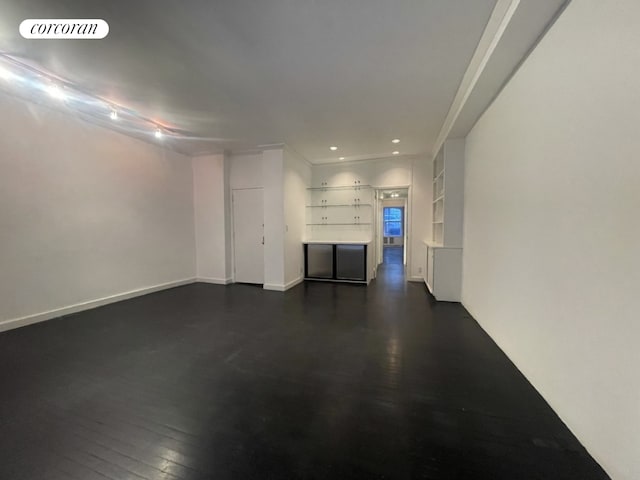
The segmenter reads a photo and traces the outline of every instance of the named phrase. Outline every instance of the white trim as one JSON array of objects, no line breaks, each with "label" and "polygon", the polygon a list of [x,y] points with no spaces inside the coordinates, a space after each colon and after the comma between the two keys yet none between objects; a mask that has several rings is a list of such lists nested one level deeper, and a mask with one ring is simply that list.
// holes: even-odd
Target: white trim
[{"label": "white trim", "polygon": [[520,0],[497,0],[495,7],[468,66],[438,136],[431,153],[434,158],[446,140],[468,99],[475,87],[479,78],[489,61],[520,3]]},{"label": "white trim", "polygon": [[282,150],[286,151],[291,154],[298,157],[300,159],[310,168],[312,168],[314,164],[311,163],[307,158],[302,155],[297,151],[288,145],[284,143],[284,149]]},{"label": "white trim", "polygon": [[235,156],[262,154],[263,150],[257,147],[255,148],[250,148],[234,150],[229,151],[230,156]]},{"label": "white trim", "polygon": [[228,285],[232,283],[233,283],[233,279],[230,277],[225,279],[221,278],[201,277],[196,277],[196,282],[213,284],[222,285]]},{"label": "white trim", "polygon": [[424,282],[424,278],[420,276],[412,276],[407,278],[407,281],[412,282]]},{"label": "white trim", "polygon": [[91,309],[124,300],[171,288],[193,283],[197,280],[194,277],[129,291],[75,304],[60,308],[26,316],[5,320],[0,322],[0,332],[9,330],[32,324]]},{"label": "white trim", "polygon": [[215,156],[220,155],[224,155],[224,150],[220,150],[220,151],[216,150],[216,152],[212,153],[208,151],[202,151],[193,153],[195,154],[190,154],[191,159],[195,159],[197,158]]},{"label": "white trim", "polygon": [[285,148],[285,143],[275,143],[273,144],[266,144],[258,145],[258,148],[262,150],[260,151],[273,150],[284,150]]},{"label": "white trim", "polygon": [[291,289],[304,281],[304,277],[302,276],[301,276],[291,281],[286,284],[285,285],[285,290]]},{"label": "white trim", "polygon": [[433,295],[433,289],[426,279],[424,279],[424,282],[426,286],[427,287],[429,292]]},{"label": "white trim", "polygon": [[284,292],[303,282],[305,278],[299,277],[292,281],[291,281],[286,284],[264,284],[263,287],[264,290]]}]

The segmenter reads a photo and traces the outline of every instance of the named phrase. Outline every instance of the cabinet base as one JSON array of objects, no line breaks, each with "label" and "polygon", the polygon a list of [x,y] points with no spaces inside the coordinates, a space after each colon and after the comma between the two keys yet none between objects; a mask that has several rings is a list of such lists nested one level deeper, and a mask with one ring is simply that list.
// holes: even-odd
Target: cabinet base
[{"label": "cabinet base", "polygon": [[368,285],[367,281],[361,280],[347,280],[341,279],[309,278],[304,278],[305,281],[332,282],[330,283],[348,283],[353,284]]}]

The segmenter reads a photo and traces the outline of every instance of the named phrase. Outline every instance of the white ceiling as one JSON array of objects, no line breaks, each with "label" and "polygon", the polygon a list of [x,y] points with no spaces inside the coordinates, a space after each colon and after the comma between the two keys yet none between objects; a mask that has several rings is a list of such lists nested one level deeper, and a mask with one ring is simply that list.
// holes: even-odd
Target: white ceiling
[{"label": "white ceiling", "polygon": [[[387,156],[396,148],[403,154],[430,152],[497,0],[188,0],[30,0],[4,0],[0,22],[0,50],[28,58],[95,93],[134,108],[145,115],[213,140],[185,140],[175,147],[189,154],[251,148],[267,144],[287,143],[312,162]],[[104,18],[110,25],[110,34],[105,40],[22,40],[17,27],[24,18]],[[506,49],[512,64],[516,64],[556,11],[561,0],[522,0],[534,14],[517,52]],[[512,71],[505,61],[496,62],[496,86]],[[495,85],[473,100],[483,107],[497,91]],[[511,31],[511,42],[518,41],[517,31]],[[329,151],[330,144],[340,147],[336,153]],[[402,140],[397,146],[390,143],[396,137]]]}]

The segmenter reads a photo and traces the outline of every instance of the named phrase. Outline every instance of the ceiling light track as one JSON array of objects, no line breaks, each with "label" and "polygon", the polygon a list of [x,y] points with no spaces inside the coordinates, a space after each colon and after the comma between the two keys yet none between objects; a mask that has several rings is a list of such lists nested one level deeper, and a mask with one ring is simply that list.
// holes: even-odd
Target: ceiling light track
[{"label": "ceiling light track", "polygon": [[[106,127],[106,120],[126,120],[132,131],[139,133],[145,130],[151,133],[158,139],[168,136],[173,138],[204,139],[187,133],[186,137],[181,130],[170,127],[138,113],[134,110],[106,99],[52,73],[36,67],[6,52],[0,52],[0,82],[11,84],[15,83],[19,92],[12,92],[23,98],[29,98],[36,101],[42,101],[41,92],[46,92],[48,96],[64,104],[67,109],[84,119],[91,118]],[[122,123],[117,130],[127,129]]]}]

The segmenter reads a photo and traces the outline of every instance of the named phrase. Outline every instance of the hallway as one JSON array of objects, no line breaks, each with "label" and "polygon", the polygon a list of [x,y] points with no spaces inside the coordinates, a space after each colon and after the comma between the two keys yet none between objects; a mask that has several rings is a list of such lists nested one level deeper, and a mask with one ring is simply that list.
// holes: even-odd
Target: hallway
[{"label": "hallway", "polygon": [[386,265],[402,265],[404,262],[403,258],[404,250],[403,246],[383,246],[383,263]]},{"label": "hallway", "polygon": [[392,287],[397,288],[403,286],[406,281],[405,268],[403,261],[403,247],[393,246],[383,246],[383,262],[377,267],[378,284],[384,285],[388,288]]},{"label": "hallway", "polygon": [[196,283],[0,334],[0,422],[2,426],[0,477],[14,480],[113,479],[265,479],[270,478],[361,479],[575,479],[584,480],[608,478],[533,388],[459,304],[434,303],[421,284],[399,281],[395,265],[385,265],[371,287],[307,282],[282,295],[243,285],[219,286]]}]

